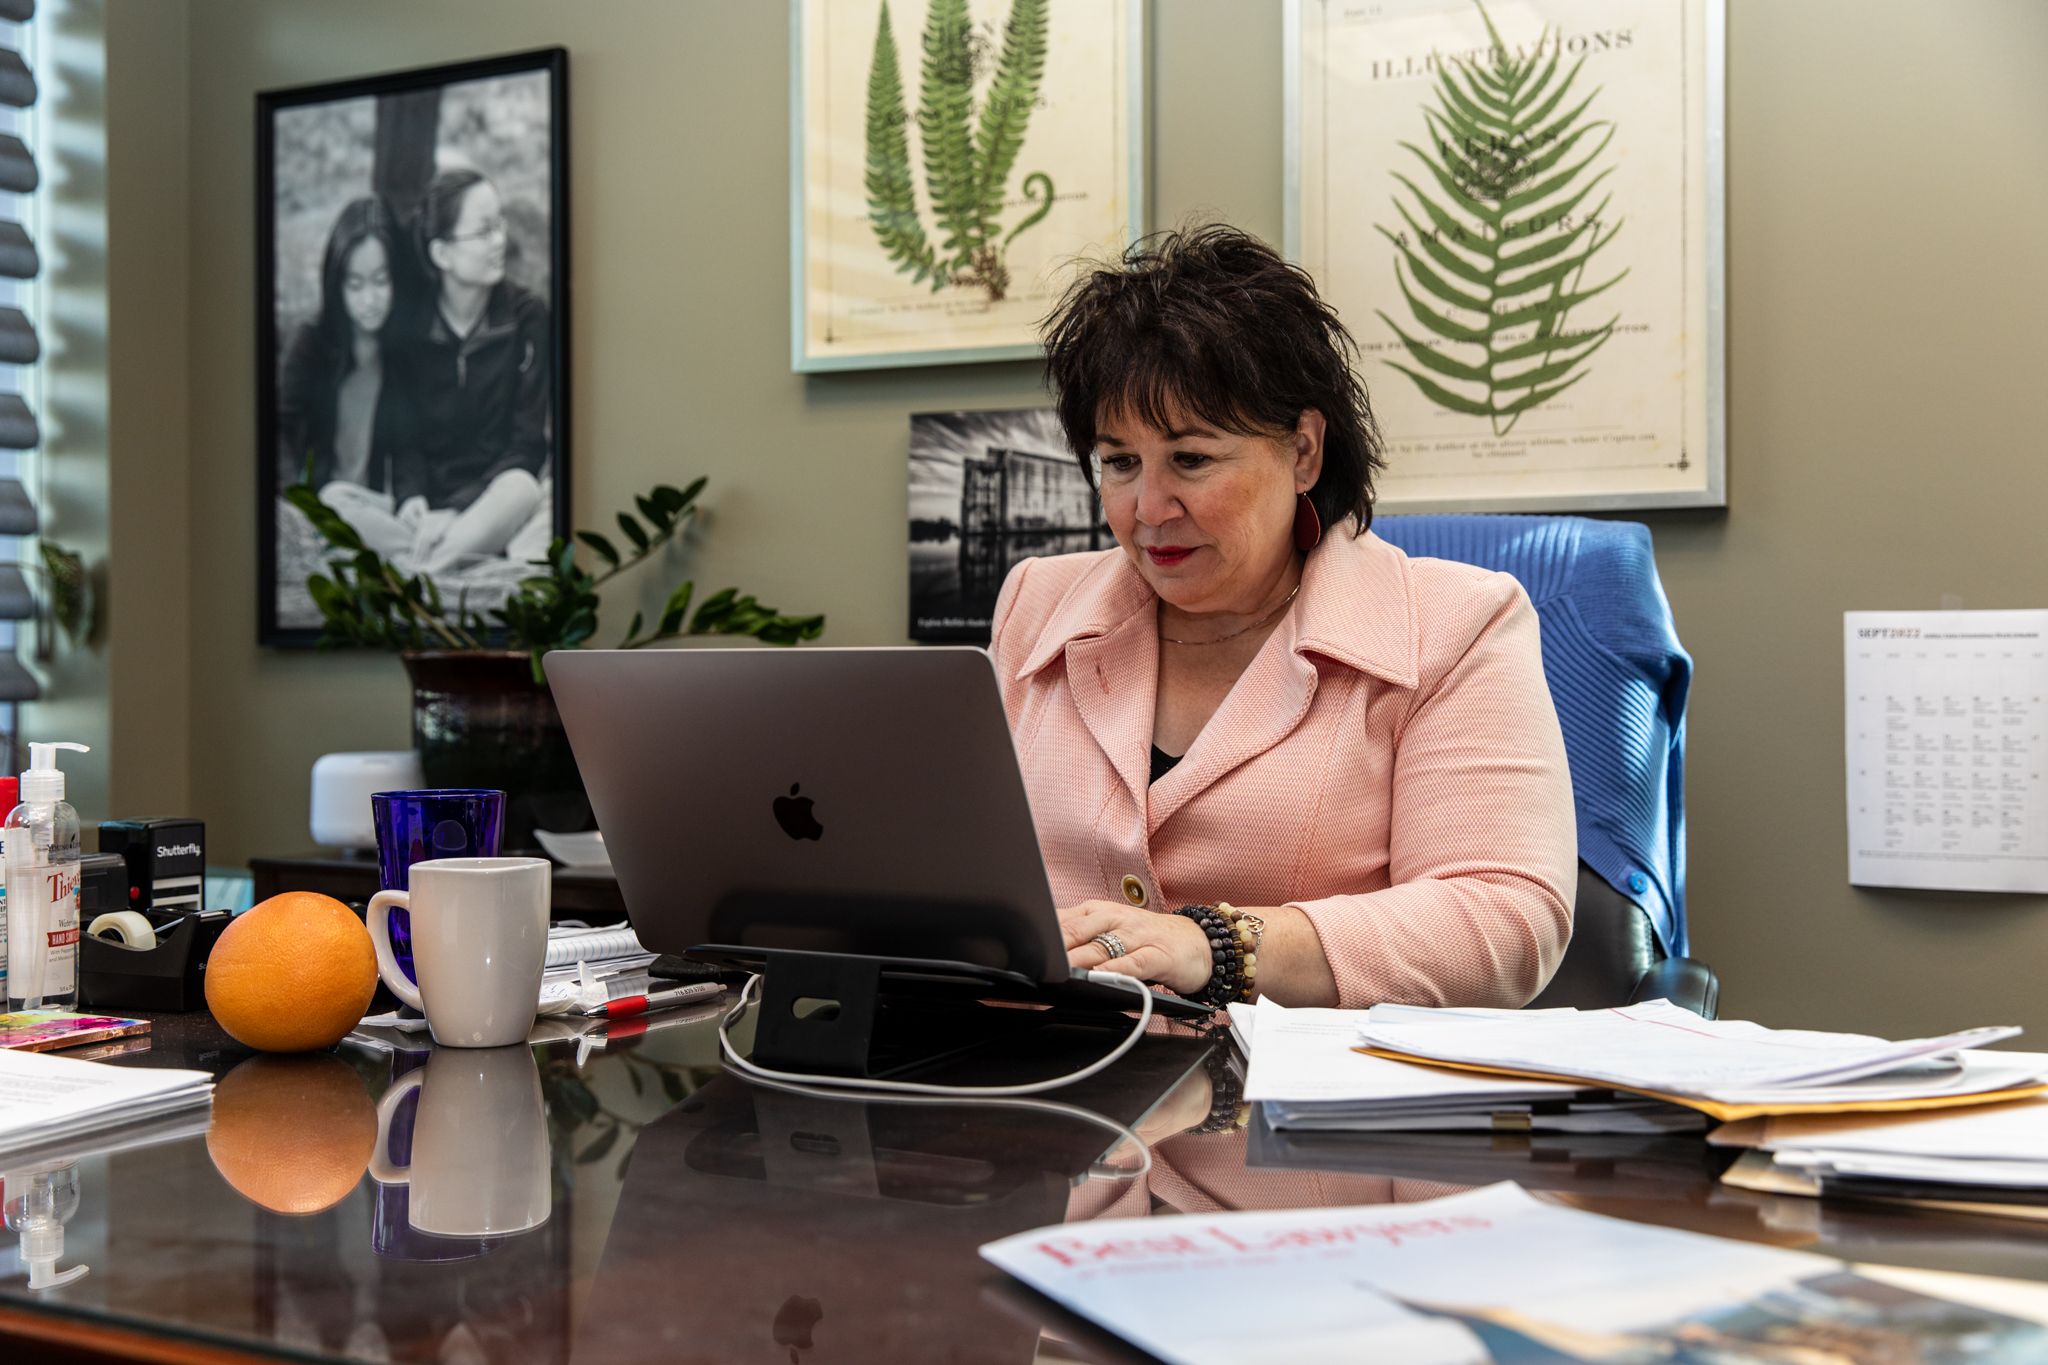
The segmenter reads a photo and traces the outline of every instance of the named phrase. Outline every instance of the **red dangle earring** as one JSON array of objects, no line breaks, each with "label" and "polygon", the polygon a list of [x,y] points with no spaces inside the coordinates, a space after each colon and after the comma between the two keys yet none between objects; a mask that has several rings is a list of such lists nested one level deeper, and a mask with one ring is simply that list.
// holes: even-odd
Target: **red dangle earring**
[{"label": "red dangle earring", "polygon": [[1323,529],[1314,504],[1306,493],[1298,494],[1293,526],[1293,544],[1298,551],[1305,553],[1314,548],[1320,541]]}]

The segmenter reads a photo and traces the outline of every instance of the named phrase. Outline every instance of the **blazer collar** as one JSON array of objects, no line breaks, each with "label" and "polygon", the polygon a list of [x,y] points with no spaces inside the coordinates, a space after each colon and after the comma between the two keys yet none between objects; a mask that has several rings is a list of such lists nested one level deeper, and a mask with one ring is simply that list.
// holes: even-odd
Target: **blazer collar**
[{"label": "blazer collar", "polygon": [[1156,597],[1120,549],[1110,549],[1085,572],[1055,610],[1017,675],[1020,681],[1063,657],[1076,710],[1126,787],[1138,811],[1146,810],[1150,747],[1157,675]]},{"label": "blazer collar", "polygon": [[1404,555],[1373,535],[1354,536],[1347,522],[1308,556],[1297,600],[1180,763],[1156,784],[1149,781],[1149,758],[1157,676],[1156,596],[1120,550],[1111,550],[1085,573],[1058,606],[1017,674],[1020,681],[1064,656],[1075,707],[1145,818],[1148,837],[1187,802],[1230,771],[1276,744],[1300,724],[1317,689],[1319,672],[1310,655],[1317,654],[1410,690],[1418,684],[1418,643]]},{"label": "blazer collar", "polygon": [[1120,548],[1112,548],[1098,553],[1096,563],[1077,580],[1055,609],[1017,673],[1019,682],[1044,668],[1076,641],[1109,635],[1141,615],[1151,620],[1157,598]]},{"label": "blazer collar", "polygon": [[[1333,530],[1307,558],[1296,606],[1274,633],[1288,637],[1288,649],[1295,654],[1318,653],[1398,687],[1414,689],[1419,683],[1419,640],[1405,554],[1373,534],[1355,535],[1349,520]],[[1020,681],[1043,669],[1075,642],[1118,633],[1140,615],[1151,619],[1157,598],[1121,549],[1110,549],[1074,585],[1052,614],[1016,675]]]},{"label": "blazer collar", "polygon": [[1143,807],[1149,837],[1189,802],[1229,773],[1281,742],[1302,724],[1322,680],[1317,654],[1406,690],[1417,686],[1419,652],[1403,554],[1372,536],[1353,536],[1353,523],[1345,522],[1307,557],[1298,598],[1177,765],[1148,789]]},{"label": "blazer collar", "polygon": [[1419,685],[1419,636],[1406,555],[1371,532],[1355,536],[1355,524],[1348,519],[1333,530],[1307,558],[1293,620],[1293,650],[1297,653],[1318,653],[1398,687],[1412,689]]}]

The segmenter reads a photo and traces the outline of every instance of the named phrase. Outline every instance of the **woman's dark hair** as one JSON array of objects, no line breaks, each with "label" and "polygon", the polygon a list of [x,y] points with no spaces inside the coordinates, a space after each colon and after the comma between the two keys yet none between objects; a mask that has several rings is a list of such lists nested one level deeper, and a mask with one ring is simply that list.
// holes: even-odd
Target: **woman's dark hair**
[{"label": "woman's dark hair", "polygon": [[440,272],[428,252],[431,242],[448,238],[459,220],[464,199],[470,190],[487,179],[481,172],[465,168],[440,172],[429,183],[423,192],[414,222],[417,260],[426,280],[438,283]]},{"label": "woman's dark hair", "polygon": [[382,197],[371,196],[354,199],[341,210],[329,234],[322,261],[319,330],[321,348],[344,373],[353,366],[354,353],[352,327],[343,299],[349,259],[362,242],[375,236],[382,244],[393,283],[395,316],[395,293],[404,264],[397,221]]},{"label": "woman's dark hair", "polygon": [[1042,326],[1048,381],[1067,440],[1092,485],[1098,418],[1123,412],[1163,431],[1180,414],[1240,435],[1271,437],[1293,432],[1306,408],[1320,411],[1326,422],[1322,471],[1309,496],[1325,528],[1354,515],[1361,531],[1371,522],[1374,474],[1385,465],[1367,393],[1350,362],[1357,346],[1306,272],[1254,237],[1227,225],[1209,225],[1151,235],[1128,248],[1115,265],[1090,271],[1072,285]]}]

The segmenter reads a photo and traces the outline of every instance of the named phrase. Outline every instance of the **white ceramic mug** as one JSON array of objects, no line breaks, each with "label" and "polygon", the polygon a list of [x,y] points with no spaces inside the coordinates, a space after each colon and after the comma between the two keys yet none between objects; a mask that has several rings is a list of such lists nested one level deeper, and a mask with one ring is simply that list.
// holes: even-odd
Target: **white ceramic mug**
[{"label": "white ceramic mug", "polygon": [[[382,1184],[408,1184],[407,1221],[417,1231],[440,1236],[480,1237],[522,1232],[543,1224],[551,1213],[550,1152],[538,1071],[531,1052],[524,1048],[495,1051],[436,1051],[423,1066],[392,1083],[378,1103],[379,1127],[370,1172]],[[416,1088],[420,1091],[408,1166],[396,1168],[387,1157],[391,1122],[402,1101]]]},{"label": "white ceramic mug", "polygon": [[[536,1017],[548,937],[551,865],[544,859],[509,857],[424,860],[410,867],[408,891],[379,891],[371,900],[366,917],[382,979],[396,996],[424,1013],[435,1042],[449,1047],[494,1047],[524,1042]],[[395,907],[409,910],[417,989],[399,969],[390,941],[390,911]]]}]

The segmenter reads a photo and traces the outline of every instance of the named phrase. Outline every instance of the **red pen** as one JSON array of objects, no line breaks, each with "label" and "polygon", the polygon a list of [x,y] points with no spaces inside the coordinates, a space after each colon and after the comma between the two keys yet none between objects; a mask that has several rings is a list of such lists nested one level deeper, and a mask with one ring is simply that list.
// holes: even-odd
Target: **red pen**
[{"label": "red pen", "polygon": [[665,990],[621,997],[596,1006],[583,1008],[582,1013],[588,1016],[601,1016],[612,1019],[633,1018],[661,1008],[704,998],[721,993],[725,987],[715,980],[681,985]]}]

